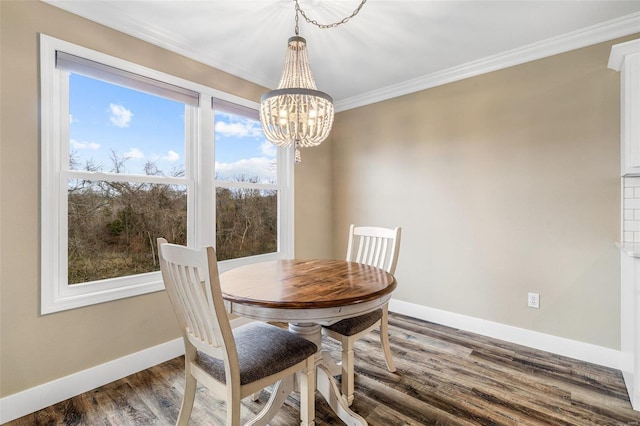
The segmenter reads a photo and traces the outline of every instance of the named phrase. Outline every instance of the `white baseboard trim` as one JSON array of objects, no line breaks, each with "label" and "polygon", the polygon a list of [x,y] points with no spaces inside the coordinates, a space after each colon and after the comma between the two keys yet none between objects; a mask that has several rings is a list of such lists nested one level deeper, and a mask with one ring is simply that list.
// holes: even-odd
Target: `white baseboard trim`
[{"label": "white baseboard trim", "polygon": [[[0,424],[2,424],[42,409],[70,398],[172,359],[184,354],[184,347],[182,338],[178,338],[108,362],[52,381],[5,397],[0,399]],[[233,328],[252,321],[244,318],[236,318],[230,321]]]},{"label": "white baseboard trim", "polygon": [[4,423],[15,419],[78,395],[174,358],[185,353],[182,337],[174,340],[137,352],[79,372],[52,381],[0,399],[0,423]]},{"label": "white baseboard trim", "polygon": [[389,303],[389,311],[451,327],[510,342],[564,356],[616,369],[620,369],[621,352],[617,350],[520,328],[477,318],[393,299]]},{"label": "white baseboard trim", "polygon": [[[173,340],[61,378],[0,399],[0,425],[109,383],[179,356],[184,353],[182,338]],[[599,346],[463,315],[393,299],[389,302],[389,311],[498,339],[616,369],[620,368],[620,351]],[[252,321],[239,317],[231,321],[234,328]]]}]

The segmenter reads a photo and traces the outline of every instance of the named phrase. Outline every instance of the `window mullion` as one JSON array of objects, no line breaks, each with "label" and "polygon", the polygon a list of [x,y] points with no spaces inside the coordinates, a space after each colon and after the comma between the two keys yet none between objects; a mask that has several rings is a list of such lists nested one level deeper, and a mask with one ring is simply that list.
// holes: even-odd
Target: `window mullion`
[{"label": "window mullion", "polygon": [[252,182],[244,182],[240,181],[236,182],[232,181],[224,181],[219,180],[215,181],[215,187],[228,188],[242,188],[247,189],[270,190],[278,190],[282,189],[283,185],[254,183]]},{"label": "window mullion", "polygon": [[282,258],[293,258],[295,253],[294,250],[294,155],[294,146],[286,147],[282,147],[278,149],[278,182],[279,186],[278,199],[278,221],[279,225],[278,232],[278,251]]},{"label": "window mullion", "polygon": [[193,134],[195,140],[191,141],[191,148],[189,152],[193,153],[190,163],[193,167],[195,180],[197,181],[196,190],[196,236],[195,245],[200,246],[216,246],[216,207],[214,174],[215,168],[214,129],[214,112],[212,106],[212,97],[203,95],[197,113],[197,130]]},{"label": "window mullion", "polygon": [[[68,281],[68,250],[69,246],[68,237],[69,233],[68,206],[67,178],[65,172],[69,167],[69,143],[57,143],[56,150],[59,156],[56,162],[58,165],[58,173],[59,183],[58,188],[59,216],[58,220],[59,222],[58,229],[60,233],[58,240],[58,248],[57,252],[59,269],[58,274],[58,294],[64,293],[69,284]],[[69,114],[70,108],[69,87],[69,72],[63,71],[60,74],[59,111],[56,123],[60,123],[59,137],[61,142],[69,141],[70,133],[70,121]]]},{"label": "window mullion", "polygon": [[124,182],[148,183],[155,184],[178,185],[186,185],[193,184],[193,180],[180,177],[173,177],[149,175],[139,175],[112,173],[95,172],[76,170],[69,170],[64,173],[67,178],[74,179],[79,179],[91,181]]}]

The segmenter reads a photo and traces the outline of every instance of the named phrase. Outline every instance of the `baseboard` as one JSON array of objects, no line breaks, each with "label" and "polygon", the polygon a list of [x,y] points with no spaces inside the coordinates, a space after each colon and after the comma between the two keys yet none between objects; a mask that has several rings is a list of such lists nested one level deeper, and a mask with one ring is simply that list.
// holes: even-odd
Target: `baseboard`
[{"label": "baseboard", "polygon": [[[179,338],[70,375],[0,399],[0,425],[5,423],[140,371],[182,355],[184,351],[183,340]],[[393,312],[522,345],[616,369],[620,369],[620,351],[498,323],[393,299],[389,304],[389,310]],[[251,321],[243,318],[232,319],[233,328]]]},{"label": "baseboard", "polygon": [[621,352],[617,350],[520,328],[424,306],[393,299],[389,302],[389,311],[451,327],[514,343],[560,355],[616,369],[620,369]]},{"label": "baseboard", "polygon": [[[0,425],[96,388],[159,364],[184,354],[184,347],[182,337],[114,360],[8,396],[0,399]],[[233,328],[252,321],[244,318],[237,318],[231,321]]]}]

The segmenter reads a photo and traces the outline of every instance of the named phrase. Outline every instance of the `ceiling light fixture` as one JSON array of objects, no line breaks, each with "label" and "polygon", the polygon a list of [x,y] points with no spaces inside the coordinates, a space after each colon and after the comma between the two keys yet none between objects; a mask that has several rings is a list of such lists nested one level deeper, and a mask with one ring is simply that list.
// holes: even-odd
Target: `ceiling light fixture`
[{"label": "ceiling light fixture", "polygon": [[333,101],[330,95],[318,90],[312,74],[309,62],[305,39],[299,36],[299,14],[303,16],[306,21],[322,29],[335,27],[345,23],[358,14],[367,0],[363,0],[351,15],[333,24],[320,24],[316,21],[309,19],[304,11],[300,8],[298,0],[294,0],[295,4],[295,36],[289,37],[283,72],[277,89],[267,92],[261,97],[260,118],[263,130],[267,139],[276,146],[295,146],[295,163],[301,162],[300,148],[305,147],[317,146],[328,137],[333,123],[334,115]]}]

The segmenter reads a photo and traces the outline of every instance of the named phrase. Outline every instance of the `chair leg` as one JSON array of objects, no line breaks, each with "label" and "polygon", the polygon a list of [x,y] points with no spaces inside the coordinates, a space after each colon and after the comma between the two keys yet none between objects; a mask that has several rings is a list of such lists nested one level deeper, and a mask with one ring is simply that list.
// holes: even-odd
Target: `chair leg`
[{"label": "chair leg", "polygon": [[265,406],[255,417],[245,424],[245,426],[266,426],[272,418],[276,415],[287,398],[294,388],[294,377],[291,375],[275,383],[273,387],[271,395]]},{"label": "chair leg", "polygon": [[301,426],[315,426],[315,399],[316,381],[315,360],[313,356],[312,358],[308,359],[306,369],[298,374],[299,381],[300,401],[300,414]]},{"label": "chair leg", "polygon": [[195,378],[191,375],[189,371],[185,371],[185,387],[183,399],[182,404],[176,425],[179,426],[187,426],[189,421],[193,406],[197,387],[197,382]]},{"label": "chair leg", "polygon": [[388,312],[386,304],[383,310],[383,315],[381,320],[380,329],[380,339],[384,354],[387,367],[390,372],[395,372],[396,370],[392,357],[389,340],[388,325]]},{"label": "chair leg", "polygon": [[348,338],[346,338],[341,341],[342,347],[342,363],[341,361],[342,372],[341,380],[342,396],[350,407],[354,399],[354,361],[353,342]]},{"label": "chair leg", "polygon": [[240,409],[241,401],[239,395],[235,393],[228,392],[227,407],[226,426],[240,426]]}]

